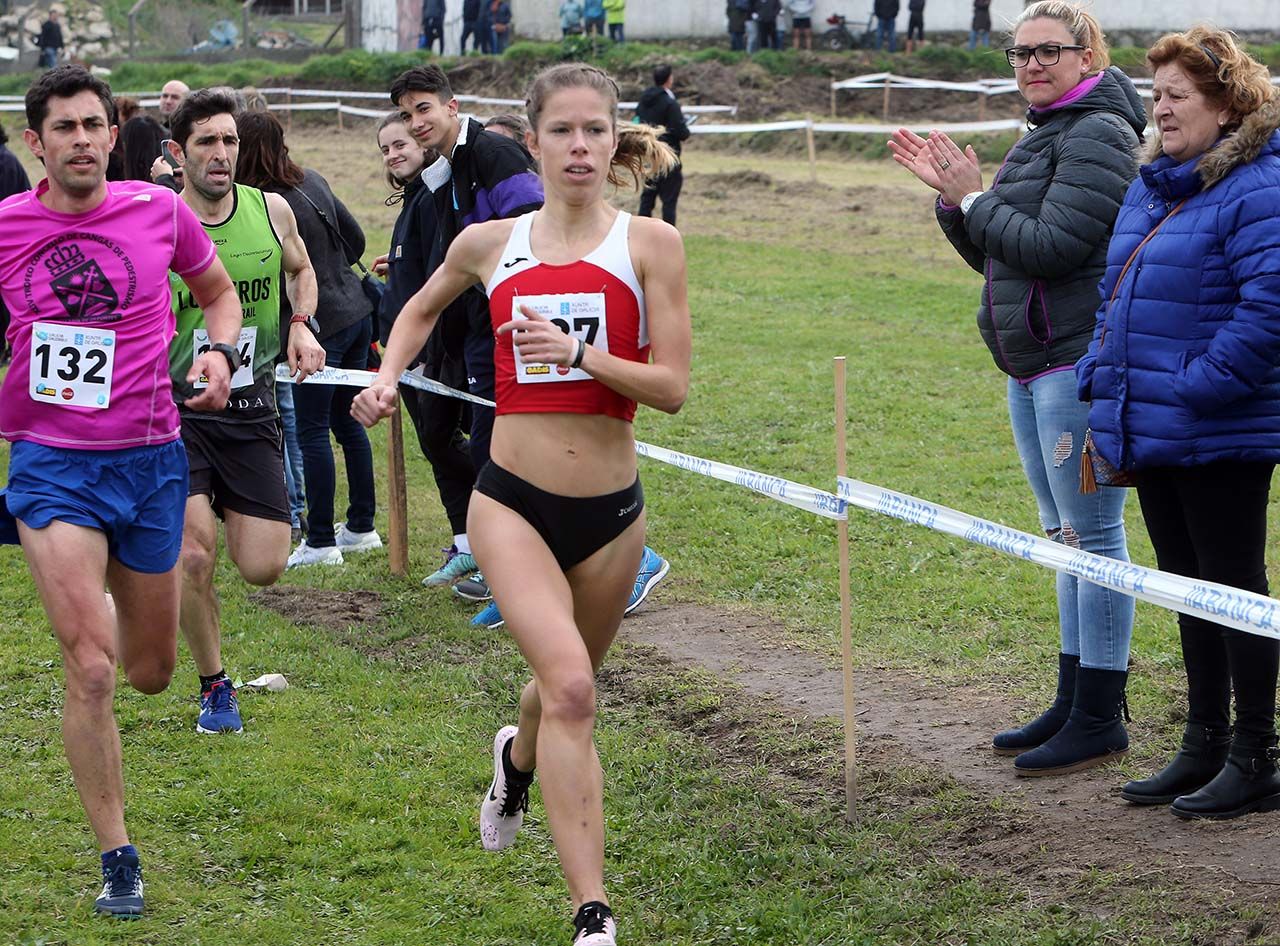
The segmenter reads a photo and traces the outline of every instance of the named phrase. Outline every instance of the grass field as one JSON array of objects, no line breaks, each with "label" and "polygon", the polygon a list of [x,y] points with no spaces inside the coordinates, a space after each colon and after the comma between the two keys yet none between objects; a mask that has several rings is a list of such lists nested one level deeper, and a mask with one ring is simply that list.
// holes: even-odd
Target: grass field
[{"label": "grass field", "polygon": [[[227,666],[239,678],[283,671],[292,685],[286,693],[243,696],[247,730],[242,738],[196,738],[195,672],[184,655],[171,689],[161,696],[119,695],[131,833],[146,857],[149,917],[141,924],[111,925],[89,918],[97,858],[59,744],[61,677],[56,652],[17,549],[0,554],[0,741],[8,750],[0,771],[0,942],[177,944],[198,941],[349,944],[567,944],[567,902],[536,791],[530,825],[511,851],[489,856],[477,844],[476,815],[493,730],[511,717],[523,666],[505,635],[472,629],[452,597],[418,586],[448,533],[426,464],[409,448],[412,577],[393,579],[378,555],[284,577],[318,602],[312,621],[294,623],[252,597],[227,565],[220,569]],[[1143,865],[1063,878],[1061,895],[1033,894],[1012,865],[974,872],[948,853],[961,827],[998,824],[1009,808],[922,764],[874,764],[862,775],[859,823],[843,823],[837,726],[787,727],[696,668],[648,666],[644,652],[621,647],[603,684],[598,740],[606,771],[607,879],[627,944],[1027,944],[1252,942],[1274,930],[1275,906],[1179,905],[1176,879],[1133,880]],[[816,186],[802,162],[691,150],[680,220],[688,251],[695,340],[691,396],[679,416],[640,412],[636,435],[651,443],[833,489],[832,356],[849,358],[849,474],[1035,532],[1035,509],[1012,446],[1000,377],[972,325],[979,280],[952,255],[933,222],[928,199],[890,163],[821,163]],[[854,654],[860,666],[902,669],[951,690],[1043,698],[1058,640],[1050,575],[916,527],[853,512]],[[647,461],[643,466],[652,544],[673,562],[658,596],[763,617],[776,637],[829,659],[839,652],[834,525],[743,490]],[[1113,779],[1142,771],[1172,743],[1182,682],[1172,615],[1139,605],[1132,690],[1135,753]],[[291,135],[295,158],[323,172],[367,228],[371,257],[386,245],[393,219],[369,127],[345,132],[313,126]],[[688,721],[718,711],[741,739],[712,739]],[[1155,561],[1133,502],[1129,508],[1134,560]],[[323,602],[342,600],[364,621],[324,613]]]}]

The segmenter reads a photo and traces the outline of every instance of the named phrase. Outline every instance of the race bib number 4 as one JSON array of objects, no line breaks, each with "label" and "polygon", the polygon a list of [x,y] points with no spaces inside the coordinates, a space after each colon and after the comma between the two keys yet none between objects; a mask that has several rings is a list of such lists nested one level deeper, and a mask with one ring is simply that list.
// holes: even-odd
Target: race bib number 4
[{"label": "race bib number 4", "polygon": [[[253,367],[256,344],[257,327],[242,328],[236,347],[240,355],[240,365],[232,376],[230,384],[231,391],[253,384]],[[211,344],[206,329],[194,329],[193,334],[193,347],[194,357],[199,357],[210,350]],[[192,384],[195,389],[202,389],[208,387],[208,378],[202,375]]]},{"label": "race bib number 4", "polygon": [[97,409],[107,408],[110,403],[116,336],[114,331],[36,321],[32,326],[29,377],[29,396],[37,402]]},{"label": "race bib number 4", "polygon": [[[596,293],[552,294],[525,296],[518,296],[513,299],[512,319],[519,321],[527,319],[520,311],[520,306],[527,306],[559,327],[564,332],[603,352],[608,352],[608,336],[604,292]],[[518,383],[544,383],[583,380],[588,380],[592,377],[585,370],[556,365],[526,362],[520,356],[518,347],[513,345],[516,375]]]}]

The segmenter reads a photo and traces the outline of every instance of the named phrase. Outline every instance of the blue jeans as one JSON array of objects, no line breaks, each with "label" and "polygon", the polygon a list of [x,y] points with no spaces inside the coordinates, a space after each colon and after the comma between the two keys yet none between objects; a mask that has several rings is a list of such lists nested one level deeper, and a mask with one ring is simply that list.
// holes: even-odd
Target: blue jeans
[{"label": "blue jeans", "polygon": [[896,20],[889,18],[879,17],[877,27],[877,50],[884,48],[887,39],[888,52],[892,53],[896,51],[896,41],[895,32]]},{"label": "blue jeans", "polygon": [[[1022,385],[1011,378],[1008,383],[1008,400],[1012,429],[1020,459],[1038,505],[1043,530],[1057,542],[1122,561],[1128,561],[1123,514],[1125,489],[1101,486],[1095,494],[1080,493],[1080,460],[1087,426],[1088,405],[1077,400],[1074,371],[1062,369]],[[1063,573],[1057,573],[1057,593],[1062,653],[1079,655],[1083,666],[1095,669],[1127,670],[1134,613],[1133,598]]]},{"label": "blue jeans", "polygon": [[39,55],[39,68],[46,69],[52,69],[56,67],[58,50],[55,48],[41,48]]},{"label": "blue jeans", "polygon": [[305,512],[305,500],[303,462],[298,437],[294,398],[294,384],[290,382],[277,382],[276,387],[276,400],[280,415],[284,437],[284,453],[286,488],[289,502],[292,527],[300,527],[300,518]]},{"label": "blue jeans", "polygon": [[[346,519],[347,530],[360,533],[373,530],[376,501],[371,447],[364,429],[349,413],[357,389],[351,386],[312,384],[297,385],[294,397],[303,462],[308,509],[308,545],[315,548],[335,546],[334,501],[336,485],[334,457],[329,438],[331,430],[342,449],[347,474],[349,503]],[[351,369],[366,369],[372,321],[367,318],[320,341],[326,351],[326,366]]]},{"label": "blue jeans", "polygon": [[976,47],[980,41],[982,46],[989,47],[989,31],[983,30],[984,31],[971,30],[969,35],[968,48],[972,52]]}]

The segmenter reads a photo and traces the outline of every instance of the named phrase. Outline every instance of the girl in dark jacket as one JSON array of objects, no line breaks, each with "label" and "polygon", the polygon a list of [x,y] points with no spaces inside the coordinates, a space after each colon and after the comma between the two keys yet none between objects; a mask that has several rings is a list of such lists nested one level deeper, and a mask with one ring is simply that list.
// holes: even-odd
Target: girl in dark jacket
[{"label": "girl in dark jacket", "polygon": [[[1092,399],[1090,419],[1099,453],[1114,465],[1137,471],[1141,509],[1162,570],[1268,595],[1265,554],[1270,480],[1280,451],[1280,107],[1265,67],[1249,58],[1225,31],[1201,27],[1160,39],[1147,55],[1154,72],[1154,122],[1159,133],[1153,156],[1126,195],[1109,254],[1095,341],[1077,367],[1080,397]],[[1163,772],[1125,786],[1122,796],[1137,804],[1169,804],[1183,818],[1232,818],[1252,811],[1280,809],[1275,720],[1280,641],[1178,614],[1189,704],[1182,749]],[[1230,715],[1232,690],[1237,704],[1234,735]]]},{"label": "girl in dark jacket", "polygon": [[[270,113],[245,111],[237,118],[240,146],[236,172],[237,181],[282,195],[292,208],[318,280],[317,337],[325,349],[328,367],[365,370],[372,331],[372,306],[351,266],[364,251],[365,241],[361,228],[318,173],[300,168],[290,157],[279,122]],[[363,429],[349,414],[355,390],[349,386],[312,384],[296,386],[294,399],[303,463],[308,512],[308,535],[289,558],[289,566],[342,563],[344,553],[381,547],[382,542],[374,528],[375,494],[371,447]],[[349,498],[346,522],[334,527],[335,471],[329,436],[331,431],[343,450]]]},{"label": "girl in dark jacket", "polygon": [[[1077,400],[1073,367],[1089,344],[1111,228],[1127,185],[1136,173],[1135,152],[1146,115],[1132,83],[1117,69],[1107,69],[1107,48],[1096,19],[1071,2],[1039,0],[1021,13],[1008,55],[1027,103],[1030,131],[1012,148],[991,186],[986,190],[973,148],[961,151],[947,136],[935,133],[927,140],[900,129],[889,144],[896,161],[940,193],[936,213],[945,234],[966,262],[985,277],[977,323],[997,365],[1008,375],[1008,401],[1014,439],[1047,535],[1065,545],[1127,561],[1122,489],[1081,494],[1079,471],[1089,409]],[[1060,645],[1057,698],[1046,712],[1026,726],[998,734],[992,744],[998,754],[1017,754],[1014,766],[1019,775],[1064,774],[1094,765],[1127,751],[1128,738],[1120,719],[1134,609],[1129,597],[1062,573],[1057,576]]]}]

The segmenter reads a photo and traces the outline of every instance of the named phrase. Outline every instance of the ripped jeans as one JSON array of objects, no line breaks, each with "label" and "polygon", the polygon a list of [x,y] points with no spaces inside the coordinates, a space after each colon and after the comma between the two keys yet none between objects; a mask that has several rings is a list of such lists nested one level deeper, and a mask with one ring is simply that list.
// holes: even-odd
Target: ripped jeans
[{"label": "ripped jeans", "polygon": [[[1008,403],[1015,444],[1038,507],[1042,530],[1057,542],[1128,562],[1123,513],[1126,489],[1102,486],[1094,494],[1080,494],[1080,465],[1089,407],[1077,399],[1075,371],[1068,369],[1050,373],[1025,384],[1008,380]],[[1057,593],[1062,653],[1080,655],[1081,665],[1094,669],[1127,670],[1135,604],[1130,596],[1057,572]]]}]

